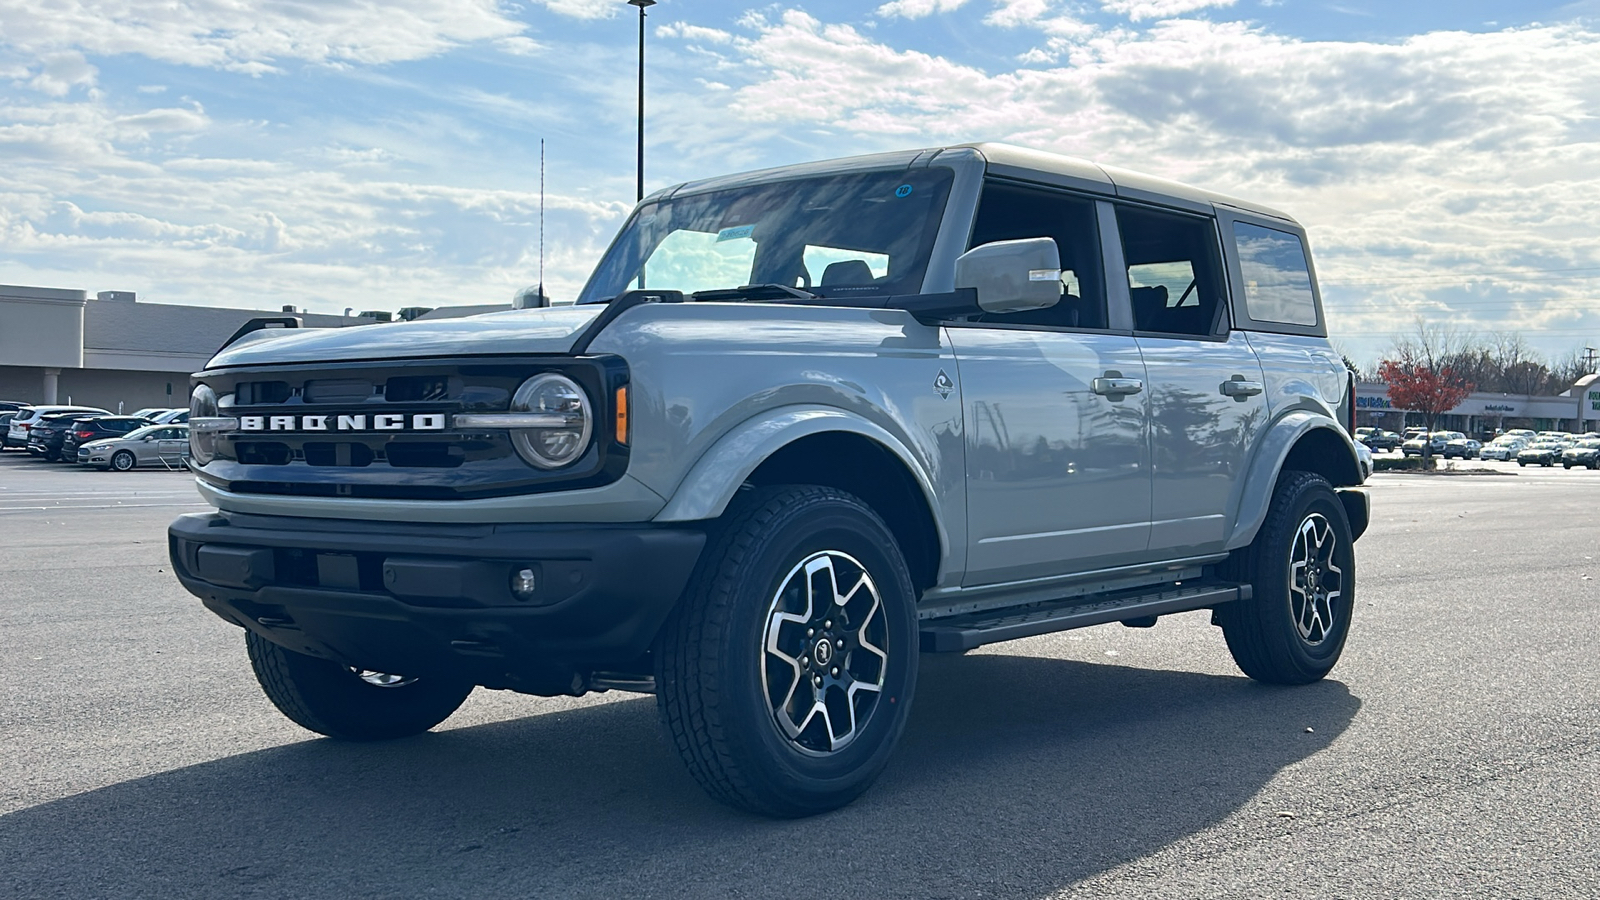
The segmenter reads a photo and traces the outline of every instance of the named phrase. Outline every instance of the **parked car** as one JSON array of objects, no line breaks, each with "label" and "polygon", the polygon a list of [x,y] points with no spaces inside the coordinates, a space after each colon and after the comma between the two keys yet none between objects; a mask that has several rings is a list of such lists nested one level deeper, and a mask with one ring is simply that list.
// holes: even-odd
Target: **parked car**
[{"label": "parked car", "polygon": [[78,448],[77,461],[82,464],[119,471],[128,471],[141,466],[160,466],[168,468],[186,467],[189,454],[189,430],[187,425],[146,425],[120,437],[91,441]]},{"label": "parked car", "polygon": [[129,415],[154,421],[158,415],[172,411],[173,408],[163,407],[151,407],[135,411]]},{"label": "parked car", "polygon": [[1561,462],[1564,468],[1570,469],[1576,466],[1584,466],[1591,469],[1600,468],[1600,438],[1592,437],[1584,437],[1579,439],[1572,445],[1563,450],[1561,457]]},{"label": "parked car", "polygon": [[78,459],[78,449],[83,445],[92,441],[122,436],[134,430],[154,423],[150,419],[136,416],[114,416],[109,415],[75,419],[67,430],[60,447],[60,459],[75,463]]},{"label": "parked car", "polygon": [[796,818],[849,804],[878,776],[906,726],[921,656],[1109,622],[1147,628],[1161,615],[1210,608],[1241,671],[1268,684],[1303,685],[1326,677],[1342,654],[1355,605],[1355,544],[1370,518],[1353,431],[1355,383],[1330,342],[1302,227],[1281,211],[1078,160],[989,144],[878,154],[671,187],[639,203],[573,305],[379,328],[277,329],[226,345],[195,377],[190,418],[197,486],[217,512],[182,516],[168,528],[172,572],[209,610],[237,626],[262,689],[288,719],[333,738],[372,740],[416,735],[446,720],[478,685],[552,696],[612,688],[654,693],[671,745],[713,797],[753,812]]},{"label": "parked car", "polygon": [[1453,440],[1466,438],[1461,432],[1443,431],[1436,431],[1431,433],[1424,433],[1403,443],[1401,449],[1403,456],[1423,456],[1425,451],[1431,455],[1442,455],[1448,443]]},{"label": "parked car", "polygon": [[1463,436],[1447,441],[1442,454],[1445,459],[1460,458],[1464,460],[1477,457],[1482,447],[1482,443],[1476,439],[1468,438]]},{"label": "parked car", "polygon": [[1518,452],[1516,458],[1519,465],[1524,467],[1531,464],[1536,464],[1546,466],[1552,466],[1561,459],[1562,454],[1568,445],[1566,441],[1549,438],[1540,438]]},{"label": "parked car", "polygon": [[1510,436],[1502,435],[1482,447],[1479,453],[1479,458],[1507,461],[1516,459],[1516,454],[1528,445],[1528,441],[1522,436]]},{"label": "parked car", "polygon": [[1530,441],[1537,437],[1537,433],[1531,429],[1511,429],[1502,433],[1499,437],[1520,437],[1527,441]]},{"label": "parked car", "polygon": [[1374,427],[1357,428],[1355,436],[1358,441],[1364,444],[1374,452],[1398,449],[1403,441],[1402,436],[1397,433]]},{"label": "parked car", "polygon": [[90,414],[92,413],[107,414],[106,410],[90,407],[63,405],[39,405],[19,411],[9,424],[4,443],[8,447],[27,447],[29,432],[35,423],[44,416],[66,413]]},{"label": "parked car", "polygon": [[72,412],[43,416],[34,422],[29,432],[27,448],[30,455],[52,462],[60,461],[62,447],[68,432],[72,429],[74,421],[87,417],[81,413]]},{"label": "parked car", "polygon": [[20,401],[0,400],[0,412],[13,412],[33,406],[32,404],[24,401]]},{"label": "parked car", "polygon": [[152,417],[153,421],[158,424],[186,424],[189,418],[190,412],[186,409],[174,409],[159,413]]},{"label": "parked car", "polygon": [[[9,424],[12,418],[16,415],[16,411],[12,410],[0,412],[0,436],[9,429]],[[0,445],[0,449],[3,449],[3,445]]]}]

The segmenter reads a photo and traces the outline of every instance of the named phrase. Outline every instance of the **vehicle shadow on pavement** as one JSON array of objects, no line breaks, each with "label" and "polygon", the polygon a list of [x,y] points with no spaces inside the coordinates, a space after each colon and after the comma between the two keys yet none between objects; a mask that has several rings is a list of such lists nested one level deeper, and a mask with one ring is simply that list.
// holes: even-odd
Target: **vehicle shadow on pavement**
[{"label": "vehicle shadow on pavement", "polygon": [[348,744],[315,739],[137,779],[0,817],[0,895],[23,897],[445,896],[450,897],[1041,897],[1208,828],[1244,807],[1275,775],[1324,749],[1348,727],[1361,703],[1338,681],[1285,690],[1263,687],[1245,679],[1016,656],[926,657],[911,726],[885,777],[860,802],[808,821],[769,821],[727,810],[702,795],[658,734],[653,700],[642,698],[439,732],[385,744]]}]

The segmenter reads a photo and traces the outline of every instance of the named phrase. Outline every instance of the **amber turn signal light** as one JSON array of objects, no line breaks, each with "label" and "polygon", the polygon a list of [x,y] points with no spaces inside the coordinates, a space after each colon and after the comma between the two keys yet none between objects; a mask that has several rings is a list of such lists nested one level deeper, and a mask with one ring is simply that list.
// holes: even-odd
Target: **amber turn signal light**
[{"label": "amber turn signal light", "polygon": [[627,445],[629,440],[629,399],[628,388],[624,386],[616,389],[615,396],[615,438],[618,444]]}]

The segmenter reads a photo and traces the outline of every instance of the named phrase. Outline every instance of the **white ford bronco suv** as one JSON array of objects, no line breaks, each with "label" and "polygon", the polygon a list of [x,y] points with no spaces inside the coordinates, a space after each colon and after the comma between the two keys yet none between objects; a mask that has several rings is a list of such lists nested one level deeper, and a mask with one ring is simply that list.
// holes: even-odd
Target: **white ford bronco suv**
[{"label": "white ford bronco suv", "polygon": [[694,777],[717,799],[763,814],[797,817],[837,807],[860,795],[883,769],[908,719],[921,652],[962,651],[988,643],[1103,623],[1147,627],[1166,614],[1209,608],[1241,670],[1260,681],[1292,685],[1323,678],[1341,655],[1354,610],[1354,544],[1369,520],[1351,428],[1353,380],[1330,345],[1303,229],[1283,212],[1129,172],[1005,145],[974,144],[821,162],[677,185],[639,203],[573,306],[347,329],[262,328],[237,337],[193,378],[191,453],[200,491],[217,511],[178,518],[168,534],[176,577],[214,613],[245,629],[249,657],[266,695],[292,720],[323,735],[360,740],[416,735],[444,721],[477,685],[547,696],[610,689],[655,693],[666,730]]}]

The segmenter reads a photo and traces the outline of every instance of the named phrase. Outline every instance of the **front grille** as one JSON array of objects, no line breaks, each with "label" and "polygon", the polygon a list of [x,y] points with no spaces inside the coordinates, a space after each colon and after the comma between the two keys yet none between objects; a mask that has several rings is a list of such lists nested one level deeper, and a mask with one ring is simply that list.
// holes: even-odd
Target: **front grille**
[{"label": "front grille", "polygon": [[508,431],[454,429],[452,417],[457,413],[506,411],[518,385],[541,372],[558,371],[585,386],[599,422],[610,417],[609,400],[627,381],[626,367],[616,358],[529,357],[513,359],[420,360],[402,363],[359,363],[221,370],[198,376],[218,394],[220,414],[239,418],[247,429],[222,435],[215,459],[197,471],[201,479],[232,492],[282,495],[411,499],[462,499],[597,486],[614,481],[627,469],[627,447],[604,440],[610,429],[596,427],[597,440],[581,460],[559,471],[530,467],[514,450]]}]

